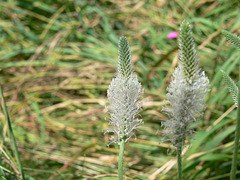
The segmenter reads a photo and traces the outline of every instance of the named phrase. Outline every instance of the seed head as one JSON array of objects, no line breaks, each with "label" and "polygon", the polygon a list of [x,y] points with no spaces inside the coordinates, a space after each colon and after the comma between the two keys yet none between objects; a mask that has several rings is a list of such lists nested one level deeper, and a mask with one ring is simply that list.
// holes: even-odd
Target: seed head
[{"label": "seed head", "polygon": [[133,67],[132,63],[131,54],[128,41],[127,41],[126,37],[122,36],[119,41],[119,53],[118,70],[118,74],[122,74],[124,77],[128,78],[133,72]]},{"label": "seed head", "polygon": [[209,90],[209,81],[204,72],[200,72],[200,70],[198,67],[198,60],[189,24],[185,20],[181,25],[181,29],[179,43],[180,49],[179,62],[179,66],[176,68],[172,78],[172,80],[168,88],[167,99],[171,107],[164,107],[163,109],[168,115],[170,119],[162,123],[162,125],[164,128],[164,134],[167,136],[174,146],[178,147],[182,147],[185,143],[185,141],[189,135],[191,135],[194,131],[190,127],[191,124],[201,117],[203,108],[205,108],[204,99],[206,95]]},{"label": "seed head", "polygon": [[133,70],[132,62],[130,54],[130,49],[127,41],[125,37],[121,37],[119,44],[119,58],[117,76],[113,78],[108,90],[107,93],[109,104],[107,107],[109,115],[108,119],[110,128],[106,131],[114,134],[110,137],[111,143],[118,143],[122,140],[127,141],[131,137],[135,135],[134,130],[138,128],[139,125],[143,123],[142,119],[137,118],[141,109],[141,100],[143,92],[142,88],[141,83],[139,83],[136,75],[134,75]]},{"label": "seed head", "polygon": [[185,76],[185,78],[190,85],[192,83],[194,74],[196,74],[198,70],[198,58],[194,43],[193,37],[192,36],[192,32],[190,26],[188,22],[184,20],[181,25],[180,29],[179,48],[179,61],[183,67],[183,71]]},{"label": "seed head", "polygon": [[222,31],[222,32],[227,39],[233,44],[237,47],[240,48],[240,37],[225,30]]},{"label": "seed head", "polygon": [[224,80],[227,86],[229,91],[231,94],[235,104],[238,106],[238,90],[239,92],[237,84],[229,77],[231,76],[229,76],[222,70],[221,70],[223,77]]}]

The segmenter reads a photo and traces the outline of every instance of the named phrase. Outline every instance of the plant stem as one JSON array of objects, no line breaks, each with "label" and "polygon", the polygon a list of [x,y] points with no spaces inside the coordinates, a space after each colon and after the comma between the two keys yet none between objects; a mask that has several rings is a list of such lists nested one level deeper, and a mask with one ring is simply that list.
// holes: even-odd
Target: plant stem
[{"label": "plant stem", "polygon": [[178,180],[182,180],[182,155],[181,157],[182,151],[182,147],[177,147],[177,152],[178,166]]},{"label": "plant stem", "polygon": [[7,120],[8,125],[11,137],[12,138],[15,151],[15,155],[17,159],[19,167],[20,173],[21,171],[22,179],[25,180],[24,172],[22,166],[18,150],[16,142],[13,131],[11,124],[10,118],[8,113],[6,104],[2,88],[1,84],[0,86],[0,91],[2,99],[4,113]]},{"label": "plant stem", "polygon": [[237,116],[237,120],[236,125],[235,136],[234,151],[232,161],[231,173],[230,178],[232,180],[236,180],[237,163],[238,148],[239,144],[240,130],[240,106],[239,108],[240,100],[240,87],[239,85],[238,92],[238,99]]},{"label": "plant stem", "polygon": [[124,148],[124,139],[122,139],[120,143],[119,157],[118,166],[118,178],[119,180],[123,180],[123,162]]}]

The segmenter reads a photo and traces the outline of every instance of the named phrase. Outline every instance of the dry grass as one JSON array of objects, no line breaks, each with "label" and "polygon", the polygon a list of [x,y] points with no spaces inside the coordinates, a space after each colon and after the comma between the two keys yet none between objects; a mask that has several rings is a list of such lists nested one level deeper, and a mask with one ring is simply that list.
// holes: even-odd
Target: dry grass
[{"label": "dry grass", "polygon": [[[137,133],[137,139],[132,139],[126,146],[124,163],[126,179],[176,179],[175,152],[167,150],[172,147],[167,142],[161,143],[161,120],[168,118],[160,112],[172,72],[177,64],[177,40],[165,38],[170,31],[178,31],[180,22],[184,19],[188,19],[192,25],[195,39],[198,46],[201,66],[211,79],[211,91],[207,100],[207,109],[203,119],[194,125],[197,133],[191,147],[185,150],[183,175],[188,179],[224,179],[230,169],[233,135],[236,109],[227,110],[234,104],[225,87],[218,72],[220,68],[231,74],[233,78],[238,76],[239,53],[236,48],[227,43],[220,33],[220,29],[227,29],[232,32],[239,33],[239,3],[235,1],[226,1],[200,0],[183,2],[179,0],[169,1],[115,1],[111,0],[89,1],[32,1],[23,0],[15,1],[0,2],[0,30],[1,34],[0,63],[1,70],[0,79],[3,86],[13,126],[25,172],[28,178],[39,179],[116,179],[118,154],[118,148],[116,144],[107,147],[109,135],[103,133],[108,124],[105,120],[106,112],[106,91],[115,71],[117,56],[117,46],[119,35],[125,35],[129,40],[137,73],[145,89],[142,117],[145,123]],[[5,119],[1,112],[0,116],[1,138],[1,165],[14,174],[19,174]]]}]

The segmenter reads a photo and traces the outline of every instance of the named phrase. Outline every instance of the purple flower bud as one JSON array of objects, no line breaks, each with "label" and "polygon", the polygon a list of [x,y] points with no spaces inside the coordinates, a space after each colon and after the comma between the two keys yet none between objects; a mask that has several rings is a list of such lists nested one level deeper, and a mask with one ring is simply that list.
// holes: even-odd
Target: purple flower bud
[{"label": "purple flower bud", "polygon": [[174,39],[178,37],[178,33],[175,31],[173,31],[171,32],[167,35],[168,40],[169,39]]}]

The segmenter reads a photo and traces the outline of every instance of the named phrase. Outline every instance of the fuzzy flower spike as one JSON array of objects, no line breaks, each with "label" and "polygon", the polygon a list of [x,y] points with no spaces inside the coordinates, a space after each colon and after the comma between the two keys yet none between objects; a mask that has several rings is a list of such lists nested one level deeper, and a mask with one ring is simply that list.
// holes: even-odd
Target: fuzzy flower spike
[{"label": "fuzzy flower spike", "polygon": [[[172,143],[177,149],[178,157],[179,169],[179,173],[181,173],[181,161],[181,151],[186,139],[193,133],[193,130],[189,128],[191,124],[201,117],[202,111],[205,108],[204,99],[209,90],[209,81],[204,72],[200,72],[199,65],[199,61],[192,36],[192,34],[189,23],[187,21],[183,21],[181,25],[180,31],[179,44],[179,66],[176,68],[172,78],[172,80],[168,88],[167,101],[170,105],[170,107],[164,107],[163,109],[168,115],[170,119],[162,123],[162,125],[164,128],[164,133],[169,139]],[[179,179],[181,179],[181,174],[179,174]]]},{"label": "fuzzy flower spike", "polygon": [[107,130],[107,132],[112,132],[113,134],[110,139],[112,143],[117,143],[120,145],[118,167],[118,174],[119,180],[123,180],[123,161],[124,143],[127,142],[130,137],[135,136],[134,131],[139,125],[143,123],[142,119],[138,119],[138,114],[141,108],[141,99],[143,92],[143,90],[140,83],[139,83],[136,75],[134,75],[129,45],[126,37],[122,36],[119,42],[119,58],[116,78],[115,76],[112,81],[107,92],[109,104],[107,108],[110,116],[109,119],[109,123],[110,129]]},{"label": "fuzzy flower spike", "polygon": [[134,75],[133,67],[131,58],[129,45],[126,37],[122,36],[119,42],[119,59],[118,63],[117,74],[115,78],[113,78],[108,90],[107,93],[109,104],[107,108],[110,116],[109,119],[109,123],[110,129],[106,132],[112,132],[113,136],[110,138],[111,142],[120,144],[121,140],[127,141],[130,137],[134,136],[134,130],[138,128],[139,125],[143,123],[142,119],[138,119],[138,114],[141,108],[141,99],[143,92],[143,90],[140,83],[139,83],[136,75]]}]

